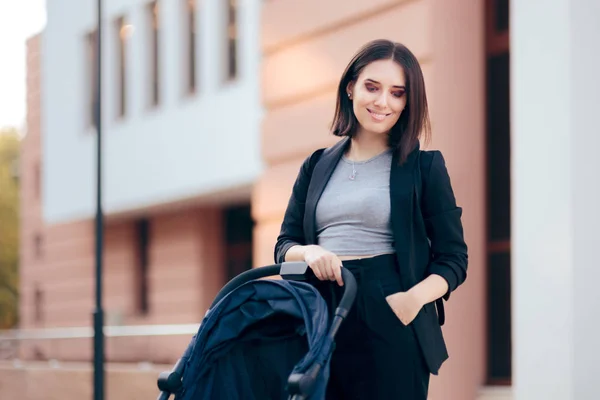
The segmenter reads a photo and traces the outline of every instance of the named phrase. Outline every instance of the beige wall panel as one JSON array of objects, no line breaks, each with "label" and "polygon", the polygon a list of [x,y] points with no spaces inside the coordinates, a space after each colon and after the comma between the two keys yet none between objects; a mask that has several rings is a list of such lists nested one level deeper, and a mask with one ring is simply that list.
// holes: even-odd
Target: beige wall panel
[{"label": "beige wall panel", "polygon": [[273,51],[288,43],[305,39],[325,30],[334,29],[350,24],[358,20],[367,18],[374,14],[388,12],[393,8],[402,7],[408,0],[330,0],[326,1],[314,0],[283,0],[279,1],[264,1],[262,17],[262,48],[267,52]]},{"label": "beige wall panel", "polygon": [[298,174],[302,163],[306,157],[300,157],[273,166],[266,171],[256,185],[253,193],[252,204],[253,205],[252,212],[255,220],[263,221],[276,217],[281,219],[291,193],[293,185]]},{"label": "beige wall panel", "polygon": [[284,214],[293,186],[301,165],[307,155],[283,162],[269,168],[257,183],[253,192],[252,205],[253,218],[258,222],[254,230],[254,266],[258,267],[274,263],[274,248]]},{"label": "beige wall panel", "polygon": [[265,220],[254,229],[254,267],[260,267],[270,265],[274,263],[274,247],[280,230],[281,222],[280,220]]},{"label": "beige wall panel", "polygon": [[264,100],[267,108],[278,106],[282,103],[294,101],[331,90],[338,84],[338,80],[347,64],[358,48],[371,39],[386,38],[402,42],[410,48],[419,59],[429,58],[432,50],[431,35],[432,29],[430,0],[410,1],[402,6],[358,22],[353,25],[286,48],[264,59],[262,71]]},{"label": "beige wall panel", "polygon": [[330,133],[329,129],[335,108],[336,92],[332,90],[305,101],[274,109],[265,116],[263,123],[262,147],[264,160],[269,164],[273,164],[283,160],[305,156],[317,148],[329,146],[339,140]]},{"label": "beige wall panel", "polygon": [[437,3],[433,10],[433,34],[434,52],[430,98],[434,127],[432,148],[441,149],[445,157],[458,203],[463,207],[463,221],[466,242],[469,247],[469,271],[467,280],[446,304],[447,321],[444,330],[451,358],[443,367],[439,376],[432,379],[431,397],[437,399],[460,400],[476,398],[479,387],[485,384],[486,298],[485,260],[486,238],[485,222],[486,216],[485,175],[486,167],[485,144],[485,68],[483,10],[483,2],[475,0],[447,0]]}]

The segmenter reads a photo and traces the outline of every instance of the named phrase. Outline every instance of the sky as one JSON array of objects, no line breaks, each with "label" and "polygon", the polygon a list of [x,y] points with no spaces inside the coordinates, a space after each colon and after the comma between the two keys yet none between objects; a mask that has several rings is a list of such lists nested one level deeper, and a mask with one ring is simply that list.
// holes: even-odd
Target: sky
[{"label": "sky", "polygon": [[25,43],[27,38],[41,31],[46,24],[45,6],[46,0],[0,0],[0,128],[9,126],[22,128],[25,122],[26,104],[26,54]]}]

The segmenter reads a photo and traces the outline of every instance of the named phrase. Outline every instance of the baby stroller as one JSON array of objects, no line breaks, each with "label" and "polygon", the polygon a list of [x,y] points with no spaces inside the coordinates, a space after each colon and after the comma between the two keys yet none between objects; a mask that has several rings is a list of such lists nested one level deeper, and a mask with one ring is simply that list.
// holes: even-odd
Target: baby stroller
[{"label": "baby stroller", "polygon": [[[357,287],[355,279],[351,272],[342,267],[344,293],[334,313],[330,313],[325,301],[314,286],[307,282],[316,278],[305,262],[284,262],[247,271],[235,277],[221,289],[203,320],[197,333],[171,372],[162,372],[158,378],[159,400],[168,400],[173,393],[176,400],[224,399],[229,400],[254,399],[258,400],[283,399],[299,400],[310,399],[323,399],[329,377],[329,364],[334,347],[334,337],[353,304],[356,296]],[[261,279],[279,274],[283,279]]]}]

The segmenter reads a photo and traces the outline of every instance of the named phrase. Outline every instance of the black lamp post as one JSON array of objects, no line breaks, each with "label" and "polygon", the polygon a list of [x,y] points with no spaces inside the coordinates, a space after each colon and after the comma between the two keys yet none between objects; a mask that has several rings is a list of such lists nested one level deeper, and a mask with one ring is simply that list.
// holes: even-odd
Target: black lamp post
[{"label": "black lamp post", "polygon": [[102,296],[103,237],[102,182],[102,120],[101,116],[102,96],[102,81],[101,77],[102,53],[102,0],[97,0],[97,21],[96,52],[96,85],[95,114],[97,146],[96,185],[97,196],[96,201],[95,236],[96,296],[96,307],[94,311],[94,400],[104,400],[104,344]]}]

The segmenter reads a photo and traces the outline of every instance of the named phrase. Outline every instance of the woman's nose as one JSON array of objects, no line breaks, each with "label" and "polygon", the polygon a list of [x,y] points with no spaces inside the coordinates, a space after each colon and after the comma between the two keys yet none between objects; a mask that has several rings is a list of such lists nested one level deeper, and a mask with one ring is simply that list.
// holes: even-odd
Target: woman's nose
[{"label": "woman's nose", "polygon": [[375,105],[376,105],[383,108],[387,106],[387,102],[388,102],[386,94],[382,94],[378,96],[375,101]]}]

